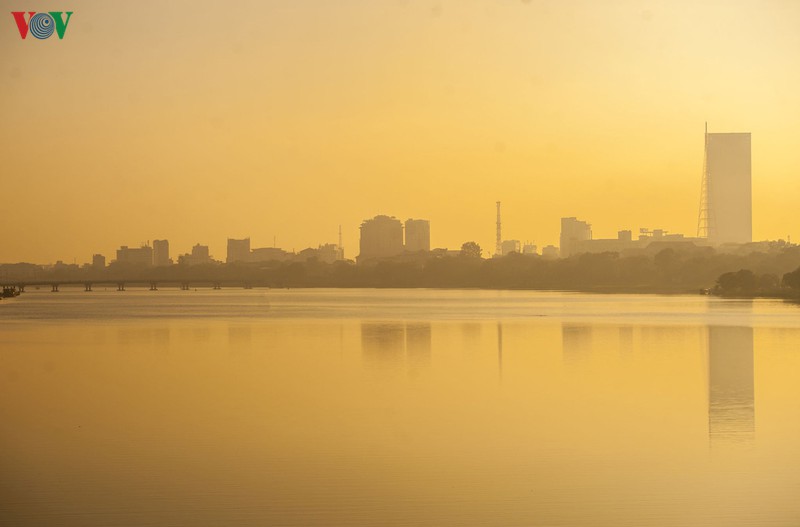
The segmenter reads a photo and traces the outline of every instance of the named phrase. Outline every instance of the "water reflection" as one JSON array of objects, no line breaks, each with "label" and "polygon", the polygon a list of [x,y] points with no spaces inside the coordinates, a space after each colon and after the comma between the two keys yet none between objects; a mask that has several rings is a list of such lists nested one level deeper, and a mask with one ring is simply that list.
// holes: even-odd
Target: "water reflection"
[{"label": "water reflection", "polygon": [[710,326],[708,330],[708,404],[709,436],[713,443],[723,441],[747,442],[753,439],[755,427],[754,386],[753,329],[749,327],[722,327]]},{"label": "water reflection", "polygon": [[[794,309],[771,328],[759,314],[786,307],[778,303],[713,301],[718,312],[696,317],[709,298],[662,298],[643,309],[641,298],[620,297],[609,312],[637,315],[585,317],[586,305],[599,297],[574,296],[574,316],[517,318],[477,316],[470,320],[439,313],[440,303],[414,302],[407,312],[379,311],[418,292],[364,291],[350,312],[369,313],[366,318],[319,316],[324,307],[340,301],[348,292],[301,292],[284,293],[309,315],[293,317],[195,316],[214,296],[195,295],[179,301],[171,318],[129,316],[150,310],[154,295],[126,295],[117,319],[93,318],[98,296],[84,295],[65,321],[0,321],[0,525],[69,525],[134,527],[166,523],[193,525],[369,526],[374,525],[593,525],[673,527],[677,525],[796,525],[800,512],[796,492],[800,487],[800,423],[800,329]],[[759,443],[739,445],[754,435],[754,337],[759,351]],[[463,312],[479,309],[481,292],[463,292]],[[252,292],[243,291],[238,305],[250,305]],[[230,309],[231,296],[219,298],[220,310]],[[686,303],[686,311],[676,317],[670,306]],[[757,328],[716,327],[723,323]]]},{"label": "water reflection", "polygon": [[170,338],[170,327],[123,327],[118,329],[117,334],[118,341],[121,346],[125,346],[139,348],[151,347],[153,349],[164,349],[169,346]]},{"label": "water reflection", "polygon": [[634,345],[634,328],[631,326],[619,326],[618,330],[619,340],[619,350],[622,355],[629,355],[633,353]]},{"label": "water reflection", "polygon": [[415,322],[413,323],[407,323],[405,327],[406,331],[406,346],[409,363],[414,366],[426,366],[430,364],[431,359],[432,337],[431,324],[423,322]]},{"label": "water reflection", "polygon": [[389,364],[397,364],[403,361],[405,353],[405,324],[392,322],[361,322],[361,334],[362,352],[365,362],[376,365]]},{"label": "water reflection", "polygon": [[562,351],[564,360],[572,362],[580,360],[584,358],[590,353],[592,346],[592,327],[587,325],[580,325],[568,323],[562,324]]},{"label": "water reflection", "polygon": [[502,379],[503,359],[503,330],[502,323],[498,322],[497,325],[497,330],[498,340],[497,344],[498,358],[498,369],[500,378]]},{"label": "water reflection", "polygon": [[252,340],[252,327],[249,325],[230,325],[228,328],[228,340],[230,345],[235,346],[242,346],[250,344]]},{"label": "water reflection", "polygon": [[361,325],[361,334],[362,354],[365,362],[375,365],[392,365],[397,366],[403,364],[406,360],[412,369],[430,365],[432,350],[432,331],[430,322],[373,322],[363,321]]}]

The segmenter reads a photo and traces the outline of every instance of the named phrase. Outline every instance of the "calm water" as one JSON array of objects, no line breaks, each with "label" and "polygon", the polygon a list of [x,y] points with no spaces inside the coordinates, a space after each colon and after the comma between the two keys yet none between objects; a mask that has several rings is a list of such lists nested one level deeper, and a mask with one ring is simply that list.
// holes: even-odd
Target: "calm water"
[{"label": "calm water", "polygon": [[415,526],[799,526],[800,515],[800,306],[768,301],[726,301],[703,297],[603,296],[551,293],[478,291],[266,290],[81,292],[41,290],[0,302],[0,525],[87,526]]}]

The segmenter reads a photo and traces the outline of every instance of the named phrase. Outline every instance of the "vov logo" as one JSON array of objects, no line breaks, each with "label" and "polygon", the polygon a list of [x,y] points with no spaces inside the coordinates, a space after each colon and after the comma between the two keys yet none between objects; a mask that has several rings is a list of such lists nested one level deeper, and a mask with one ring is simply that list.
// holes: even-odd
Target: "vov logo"
[{"label": "vov logo", "polygon": [[18,27],[21,38],[25,39],[29,32],[36,38],[41,40],[46,39],[52,36],[55,31],[58,35],[59,39],[63,39],[66,30],[73,12],[66,12],[66,19],[63,18],[63,12],[54,11],[47,13],[27,12],[28,20],[25,19],[25,12],[11,12]]}]

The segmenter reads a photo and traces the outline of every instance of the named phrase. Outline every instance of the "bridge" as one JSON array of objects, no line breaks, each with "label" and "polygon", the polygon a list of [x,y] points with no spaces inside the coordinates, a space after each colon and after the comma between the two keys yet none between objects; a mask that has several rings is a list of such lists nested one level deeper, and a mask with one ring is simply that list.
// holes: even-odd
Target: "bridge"
[{"label": "bridge", "polygon": [[3,296],[14,296],[25,291],[26,287],[50,288],[52,292],[59,292],[61,287],[83,288],[85,292],[92,292],[94,287],[98,286],[115,287],[117,291],[125,291],[127,287],[138,287],[147,288],[152,291],[157,291],[160,286],[165,288],[170,287],[186,290],[199,287],[207,287],[219,291],[222,287],[252,289],[255,285],[267,287],[263,284],[254,284],[248,281],[240,280],[196,279],[166,279],[162,280],[150,279],[125,279],[121,279],[73,280],[57,280],[53,279],[4,282],[2,284]]}]

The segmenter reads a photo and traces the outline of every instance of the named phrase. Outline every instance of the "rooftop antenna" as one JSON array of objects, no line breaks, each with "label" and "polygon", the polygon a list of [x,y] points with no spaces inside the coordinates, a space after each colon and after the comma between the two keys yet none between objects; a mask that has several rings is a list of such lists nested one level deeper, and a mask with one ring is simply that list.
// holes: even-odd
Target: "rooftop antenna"
[{"label": "rooftop antenna", "polygon": [[502,245],[501,222],[501,202],[497,200],[496,205],[497,210],[496,229],[496,247],[495,254],[500,255],[502,251]]}]

